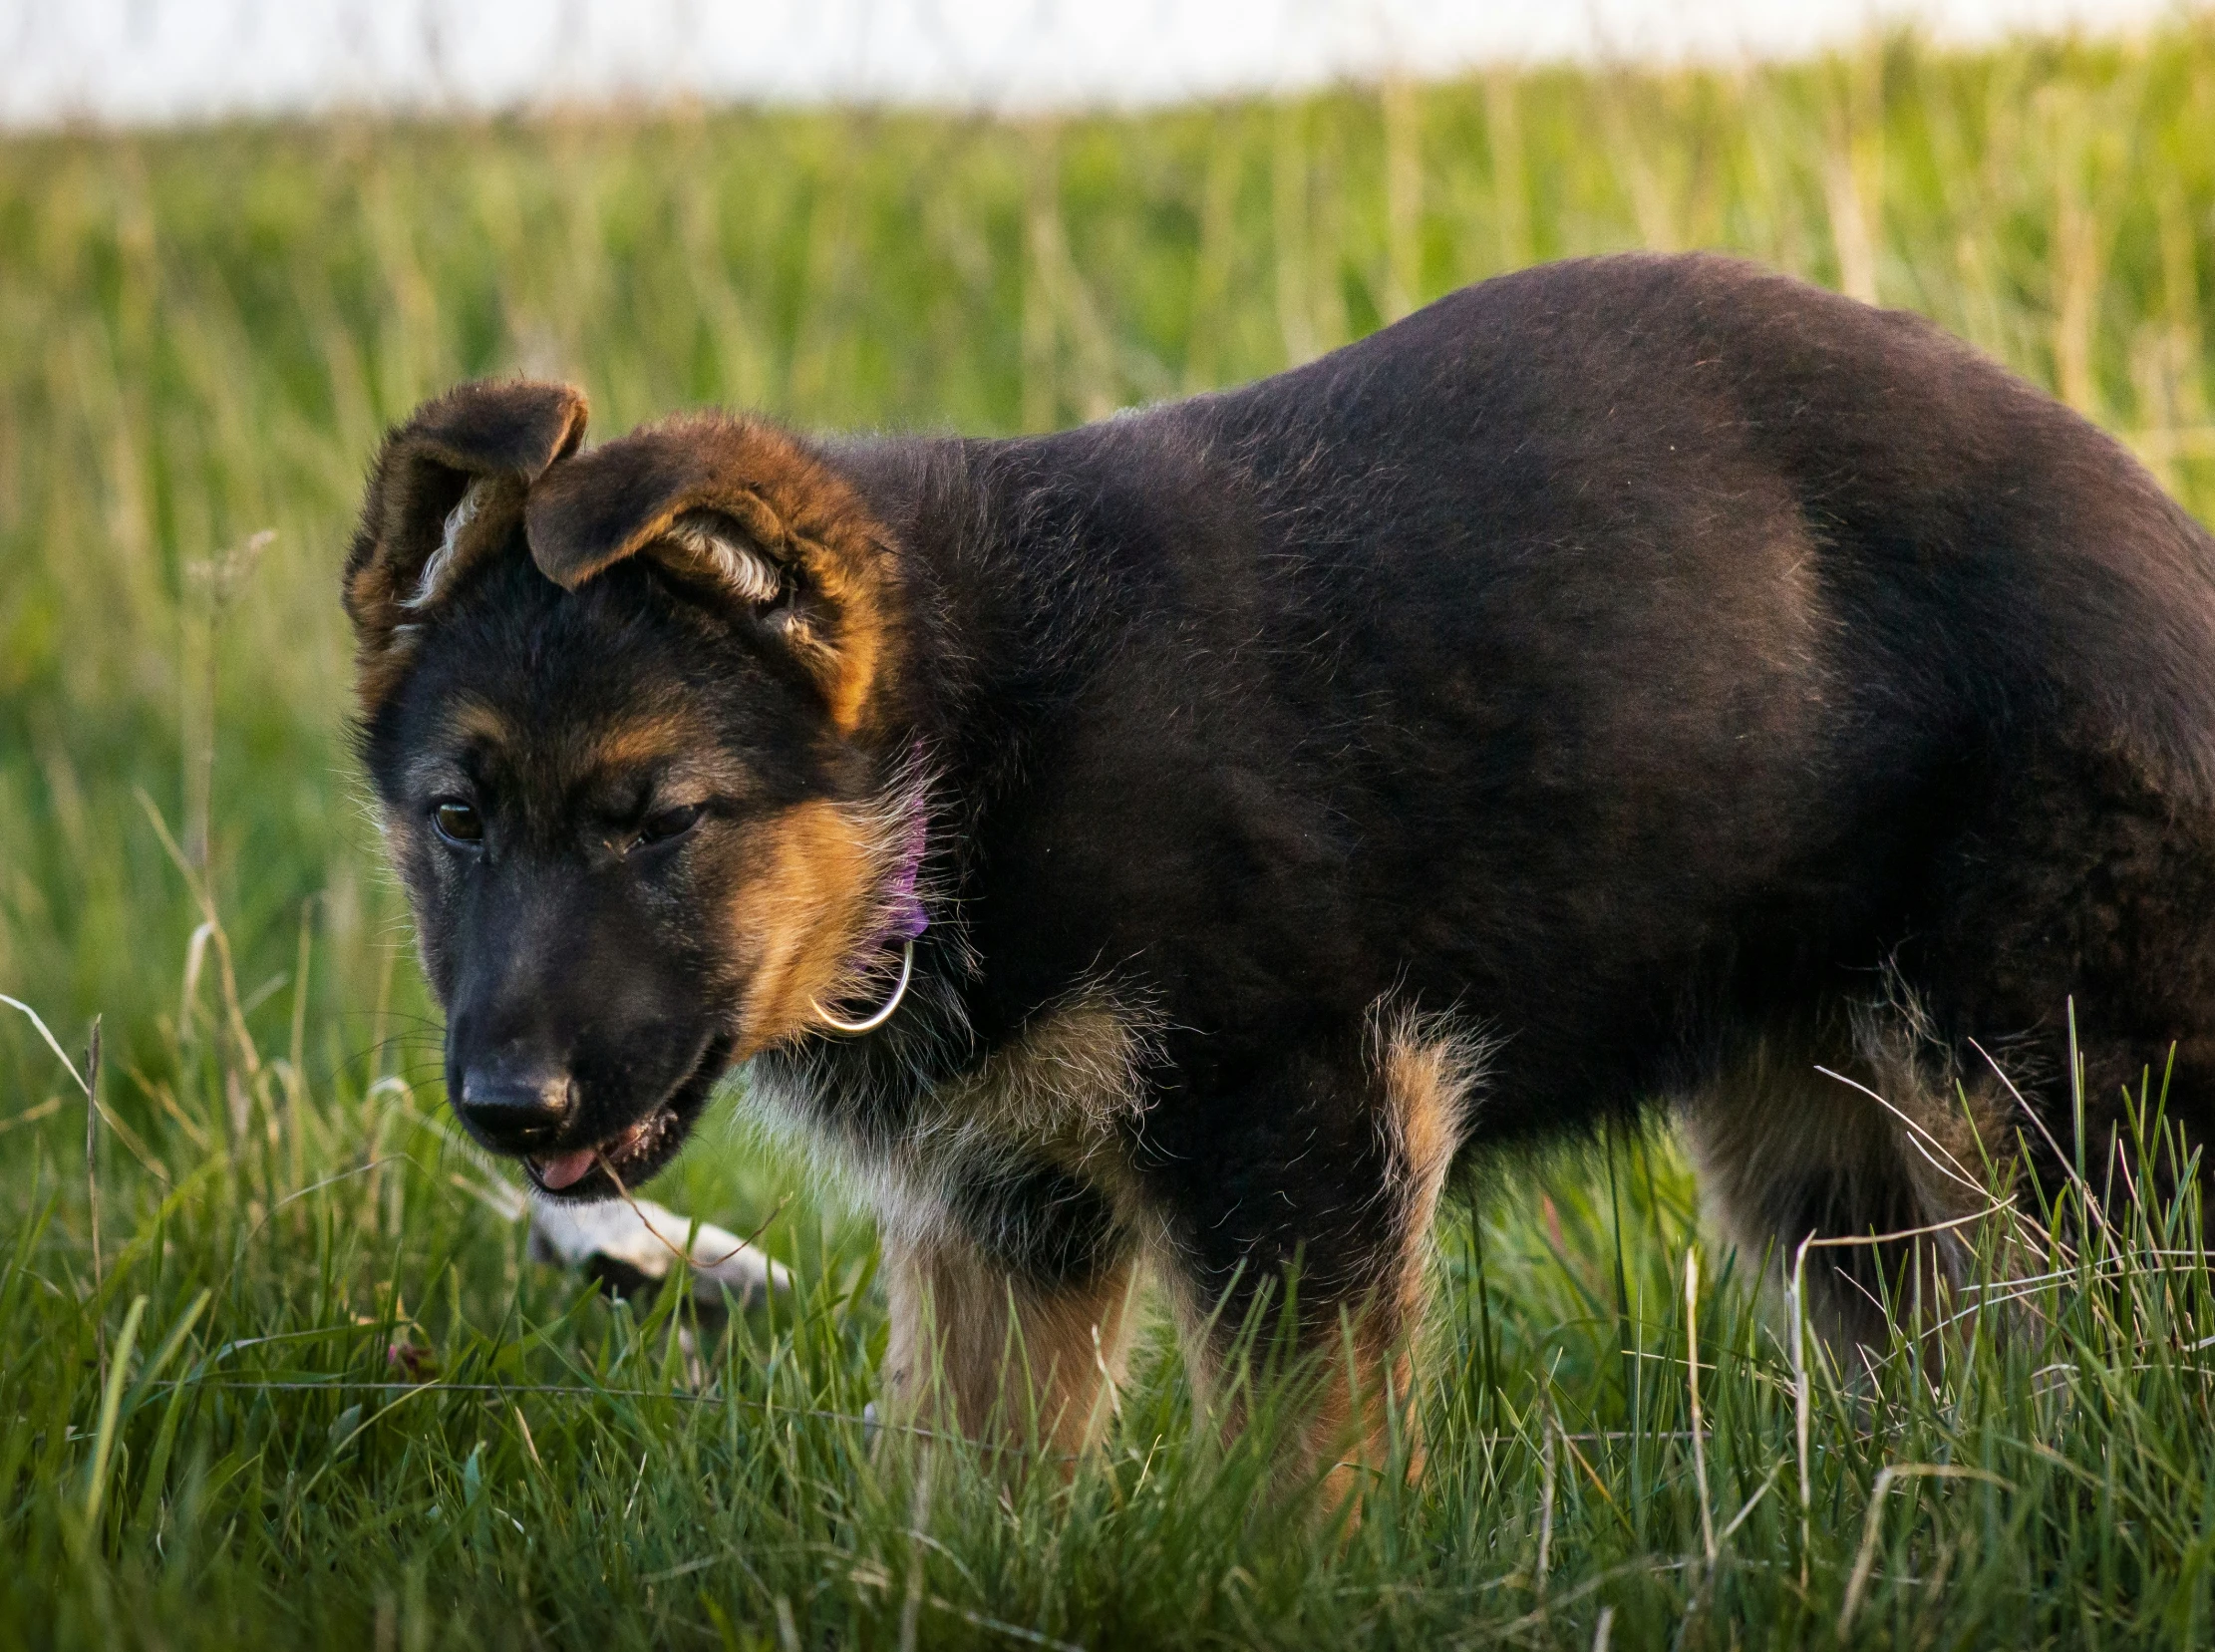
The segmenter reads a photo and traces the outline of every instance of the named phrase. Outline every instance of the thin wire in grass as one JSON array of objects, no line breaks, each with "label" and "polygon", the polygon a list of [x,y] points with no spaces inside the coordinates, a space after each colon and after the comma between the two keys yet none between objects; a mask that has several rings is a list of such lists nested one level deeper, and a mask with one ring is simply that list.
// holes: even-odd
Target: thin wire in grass
[{"label": "thin wire in grass", "polygon": [[1698,1564],[1694,1558],[1664,1559],[1646,1558],[1625,1562],[1603,1570],[1523,1616],[1502,1626],[1488,1627],[1445,1644],[1454,1648],[1492,1647],[1512,1643],[1517,1636],[1546,1622],[1548,1617],[1627,1577],[1655,1576],[1684,1571]]},{"label": "thin wire in grass", "polygon": [[[1032,1449],[1023,1445],[984,1441],[915,1425],[889,1423],[855,1414],[787,1405],[743,1395],[694,1392],[680,1389],[616,1389],[584,1384],[464,1383],[434,1379],[422,1382],[359,1380],[336,1375],[323,1379],[169,1378],[147,1384],[150,1389],[203,1388],[229,1392],[368,1393],[424,1394],[445,1393],[512,1402],[518,1397],[662,1401],[704,1406],[733,1406],[769,1415],[805,1418],[916,1438],[921,1441],[966,1446],[988,1455],[1015,1454],[1042,1460],[1075,1464],[1084,1461],[1083,1455]],[[239,1346],[294,1339],[324,1332],[261,1338]]]},{"label": "thin wire in grass", "polygon": [[[200,1376],[208,1362],[251,1347],[318,1338],[361,1328],[336,1325],[227,1343],[187,1375],[148,1382],[148,1389],[205,1388],[232,1392],[314,1393],[446,1393],[514,1401],[522,1396],[557,1399],[666,1401],[695,1406],[728,1405],[763,1413],[847,1425],[926,1441],[968,1446],[990,1455],[1018,1454],[1046,1461],[1080,1464],[1088,1455],[1036,1449],[1021,1444],[988,1442],[919,1425],[889,1423],[863,1415],[789,1405],[743,1395],[678,1389],[612,1388],[589,1384],[462,1382],[436,1378],[416,1383],[389,1379],[359,1380],[340,1374],[319,1378],[225,1378]],[[1556,1427],[1558,1439],[1565,1443],[1599,1443],[1632,1439],[1632,1431],[1567,1432]],[[1490,1432],[1469,1437],[1489,1449],[1527,1442],[1524,1436],[1508,1432]],[[1641,1431],[1639,1439],[1687,1442],[1689,1431]],[[1725,1530],[1735,1531],[1765,1490],[1764,1486]],[[1594,1472],[1578,1458],[1587,1476]]]},{"label": "thin wire in grass", "polygon": [[[1600,1496],[1624,1523],[1627,1531],[1631,1529],[1626,1515],[1600,1476],[1576,1445],[1578,1439],[1591,1440],[1593,1436],[1573,1436],[1562,1430],[1557,1416],[1552,1418],[1553,1436],[1568,1453],[1572,1463],[1582,1471]],[[1667,1438],[1671,1437],[1655,1435],[1645,1438]]]}]

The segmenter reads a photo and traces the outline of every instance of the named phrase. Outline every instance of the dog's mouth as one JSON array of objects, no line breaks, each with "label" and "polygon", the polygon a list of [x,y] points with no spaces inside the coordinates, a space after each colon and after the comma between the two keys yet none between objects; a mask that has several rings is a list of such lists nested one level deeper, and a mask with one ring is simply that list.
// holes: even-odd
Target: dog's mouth
[{"label": "dog's mouth", "polygon": [[617,1197],[654,1176],[676,1156],[706,1106],[728,1062],[732,1046],[728,1038],[713,1040],[693,1069],[662,1102],[634,1122],[597,1143],[571,1150],[527,1156],[521,1161],[537,1189],[565,1200],[590,1201]]}]

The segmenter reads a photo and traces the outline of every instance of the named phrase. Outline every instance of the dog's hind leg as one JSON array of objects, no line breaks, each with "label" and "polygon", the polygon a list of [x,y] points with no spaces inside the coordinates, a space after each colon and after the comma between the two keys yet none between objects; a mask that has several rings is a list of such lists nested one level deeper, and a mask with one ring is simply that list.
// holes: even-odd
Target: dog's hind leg
[{"label": "dog's hind leg", "polygon": [[1995,1205],[1992,1164],[2009,1151],[2011,1135],[1992,1101],[1992,1075],[1958,1078],[1903,1000],[1833,1012],[1814,1025],[1793,1026],[1746,1040],[1693,1100],[1686,1117],[1687,1135],[1706,1197],[1728,1236],[1749,1260],[1765,1261],[1774,1277],[1789,1277],[1807,1240],[1804,1279],[1809,1320],[1835,1349],[1885,1348],[1891,1323],[1931,1326],[1964,1280],[1972,1239],[1959,1222]]},{"label": "dog's hind leg", "polygon": [[1080,1181],[1041,1165],[971,1175],[941,1204],[889,1213],[883,1239],[891,1328],[883,1374],[887,1424],[1041,1449],[1072,1459],[1099,1436],[1112,1412],[1133,1324],[1136,1256],[1101,1195]]},{"label": "dog's hind leg", "polygon": [[[1937,872],[1934,920],[1914,951],[1918,985],[1947,1026],[2001,1054],[2017,1084],[2031,1170],[2049,1195],[2058,1194],[2083,1166],[2095,1198],[2113,1174],[2156,1205],[2192,1173],[2207,1187],[2215,1133],[2215,802],[2198,782],[2167,774],[2122,739],[2043,750],[2011,771],[1984,821],[1945,856]],[[2148,1140],[2145,1160],[2118,1169],[2149,1113],[2159,1113],[2163,1142]]]}]

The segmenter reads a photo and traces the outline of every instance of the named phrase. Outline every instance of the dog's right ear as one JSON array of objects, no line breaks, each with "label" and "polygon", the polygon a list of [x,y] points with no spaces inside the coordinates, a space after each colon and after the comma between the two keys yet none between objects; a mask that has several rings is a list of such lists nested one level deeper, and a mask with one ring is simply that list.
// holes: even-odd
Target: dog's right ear
[{"label": "dog's right ear", "polygon": [[344,602],[356,630],[360,687],[365,702],[375,703],[402,661],[407,640],[469,560],[513,530],[527,490],[548,467],[572,454],[582,442],[587,420],[586,397],[574,387],[526,380],[469,382],[425,403],[386,439],[375,466],[344,572]]}]

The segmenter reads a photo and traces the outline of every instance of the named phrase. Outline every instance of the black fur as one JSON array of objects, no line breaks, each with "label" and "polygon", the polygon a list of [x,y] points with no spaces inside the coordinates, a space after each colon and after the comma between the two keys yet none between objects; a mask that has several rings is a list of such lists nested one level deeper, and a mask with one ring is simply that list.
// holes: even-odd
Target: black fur
[{"label": "black fur", "polygon": [[[2073,994],[2097,1130],[2113,1128],[2121,1087],[2178,1052],[2170,1113],[2204,1140],[2215,1084],[2215,544],[2105,436],[1933,328],[1712,256],[1558,263],[1460,291],[1362,342],[1267,381],[1034,439],[829,441],[809,450],[881,525],[894,572],[881,597],[890,647],[860,723],[839,734],[774,647],[639,561],[562,592],[515,552],[456,594],[409,679],[368,713],[368,763],[396,817],[424,807],[398,776],[464,684],[548,734],[628,697],[687,696],[740,776],[728,828],[794,799],[885,793],[920,761],[929,776],[917,987],[882,1034],[782,1039],[755,1059],[856,1155],[893,1154],[932,1095],[978,1069],[1054,1006],[1102,995],[1143,1028],[1139,1107],[1119,1123],[1132,1186],[1201,1294],[1264,1277],[1301,1250],[1321,1300],[1347,1300],[1406,1239],[1368,1026],[1380,1002],[1446,1016],[1495,1039],[1462,1152],[1574,1132],[1707,1086],[1751,1036],[1912,1000],[1922,1061],[1943,1083],[1984,1070],[1969,1041],[2010,1052],[2028,1097],[2066,1140],[2063,1008]],[[680,1054],[733,1035],[715,999],[739,980],[689,908],[701,887],[674,873],[670,896],[608,895],[630,917],[564,930],[534,967],[625,996],[653,974]],[[1104,1193],[1065,1167],[1025,1163],[953,1189],[952,1210],[1012,1273],[1053,1283],[1098,1266],[1127,1243]],[[464,1036],[471,958],[511,922],[458,903],[416,875],[432,972]],[[1799,1180],[1774,1189],[1778,1218],[1852,1230],[1896,1213]],[[659,1100],[604,1079],[596,1131]],[[557,900],[544,878],[487,903]]]}]

